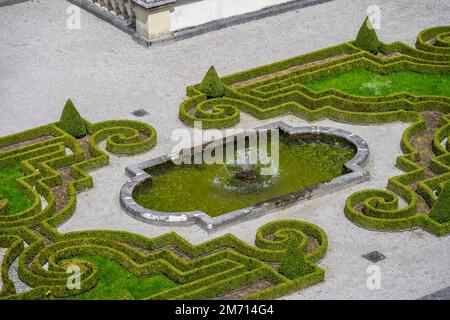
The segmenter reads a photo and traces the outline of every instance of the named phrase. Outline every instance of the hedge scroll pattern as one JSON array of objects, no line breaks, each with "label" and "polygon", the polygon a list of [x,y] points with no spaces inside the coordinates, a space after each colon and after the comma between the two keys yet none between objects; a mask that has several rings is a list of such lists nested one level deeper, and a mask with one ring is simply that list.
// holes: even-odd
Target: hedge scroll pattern
[{"label": "hedge scroll pattern", "polygon": [[[432,133],[430,143],[432,150],[420,150],[411,142],[419,134],[430,128],[431,124],[423,119],[417,122],[403,133],[402,147],[405,154],[397,158],[397,166],[407,173],[389,179],[387,190],[364,190],[351,195],[348,199],[345,206],[345,214],[353,222],[365,228],[390,231],[410,229],[420,227],[429,232],[441,236],[450,234],[450,221],[436,221],[429,216],[430,211],[442,190],[444,184],[450,182],[450,150],[448,140],[450,133],[450,116],[441,116],[439,125]],[[399,196],[405,201],[406,205],[400,205]]]},{"label": "hedge scroll pattern", "polygon": [[259,119],[265,119],[291,113],[310,121],[330,118],[335,120],[359,123],[381,123],[393,121],[414,121],[418,112],[430,110],[440,111],[446,113],[450,110],[450,98],[437,96],[416,96],[406,93],[401,93],[380,97],[356,96],[333,89],[320,92],[316,92],[301,84],[328,76],[357,68],[363,68],[381,74],[403,71],[412,71],[435,74],[450,74],[450,55],[447,47],[432,46],[429,41],[423,41],[441,34],[444,40],[448,41],[447,33],[450,27],[440,27],[427,30],[420,34],[417,41],[417,50],[399,42],[388,44],[383,43],[382,54],[375,55],[358,48],[352,43],[346,43],[290,59],[221,78],[225,88],[225,97],[210,99],[203,93],[199,84],[187,88],[187,99],[180,105],[179,118],[191,127],[195,121],[201,121],[204,128],[221,128],[233,126],[239,122],[241,110]]},{"label": "hedge scroll pattern", "polygon": [[[259,228],[256,238],[256,246],[251,246],[229,234],[198,245],[192,245],[175,233],[171,233],[152,239],[126,232],[102,231],[90,231],[61,234],[55,228],[63,223],[74,213],[78,192],[93,187],[92,179],[87,172],[108,164],[108,155],[97,146],[99,142],[105,140],[107,151],[120,154],[134,154],[150,150],[156,144],[156,131],[147,124],[133,121],[107,121],[93,124],[87,122],[88,136],[77,140],[53,124],[0,138],[0,169],[19,163],[24,175],[16,181],[18,185],[32,201],[32,205],[22,212],[0,216],[0,247],[8,248],[1,265],[3,285],[0,292],[0,299],[46,299],[67,298],[90,290],[98,284],[99,272],[96,265],[78,258],[84,256],[100,256],[115,262],[138,276],[144,277],[160,274],[165,275],[178,285],[174,288],[152,295],[147,299],[207,299],[219,297],[262,282],[266,284],[263,289],[245,290],[234,298],[251,299],[270,299],[324,280],[324,271],[314,264],[325,255],[328,245],[327,238],[324,232],[314,225],[300,221],[276,221]],[[310,273],[290,280],[278,272],[278,266],[286,250],[287,242],[292,237],[296,237],[305,255]],[[67,287],[68,275],[66,271],[68,266],[75,264],[81,267],[81,288],[72,290]],[[17,293],[15,283],[9,278],[9,269],[18,260],[18,277],[32,289]],[[7,201],[1,199],[1,208],[7,207]]]},{"label": "hedge scroll pattern", "polygon": [[[366,228],[381,230],[401,230],[420,227],[437,235],[450,234],[450,223],[438,223],[427,215],[435,202],[444,182],[450,180],[448,147],[450,98],[442,96],[416,96],[406,93],[377,97],[352,95],[335,89],[317,92],[305,87],[304,83],[357,68],[361,68],[381,74],[403,71],[448,75],[450,71],[450,25],[423,30],[417,37],[416,49],[399,42],[382,45],[377,55],[356,47],[355,42],[350,42],[222,78],[225,88],[225,96],[217,99],[209,99],[203,94],[198,84],[187,88],[188,99],[181,104],[179,114],[181,120],[190,126],[196,121],[201,121],[204,128],[222,128],[238,124],[241,110],[259,119],[265,119],[291,113],[309,121],[313,121],[328,118],[338,121],[369,124],[401,121],[414,123],[405,131],[402,141],[402,148],[405,154],[397,159],[397,165],[408,173],[388,180],[388,190],[366,190],[354,194],[348,199],[345,209],[346,216],[355,223]],[[426,146],[419,146],[413,141],[425,131],[429,132]],[[438,124],[427,123],[427,118],[433,116],[441,118]],[[399,196],[405,201],[406,205],[401,204]]]}]

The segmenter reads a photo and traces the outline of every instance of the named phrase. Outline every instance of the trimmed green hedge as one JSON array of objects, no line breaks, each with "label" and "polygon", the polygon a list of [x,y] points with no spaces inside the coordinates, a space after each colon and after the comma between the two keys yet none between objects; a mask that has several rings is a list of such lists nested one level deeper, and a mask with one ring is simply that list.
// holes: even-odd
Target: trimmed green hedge
[{"label": "trimmed green hedge", "polygon": [[[436,130],[433,142],[433,151],[438,155],[431,160],[430,168],[436,175],[427,179],[425,169],[419,165],[420,155],[409,142],[413,136],[426,128],[425,121],[421,119],[415,123],[404,132],[401,146],[405,154],[397,159],[397,166],[407,173],[388,179],[388,190],[364,190],[353,194],[347,199],[345,207],[345,215],[353,222],[368,229],[387,230],[401,230],[421,227],[427,231],[436,235],[446,235],[450,233],[450,220],[445,219],[449,211],[445,209],[448,202],[445,190],[441,191],[444,197],[438,201],[434,191],[440,190],[450,182],[450,152],[440,144],[450,134],[450,119],[447,115],[441,119],[441,127]],[[418,214],[418,195],[433,209],[427,214]],[[400,209],[398,196],[402,197],[408,204]],[[416,190],[411,189],[412,182],[417,184]]]},{"label": "trimmed green hedge", "polygon": [[69,134],[76,138],[81,138],[86,136],[87,132],[84,120],[82,118],[70,99],[69,99],[66,104],[63,110],[60,121],[59,120],[58,126],[63,130]]},{"label": "trimmed green hedge", "polygon": [[315,80],[357,68],[362,68],[382,74],[403,71],[438,74],[450,74],[450,55],[436,52],[427,48],[415,49],[399,42],[388,44],[380,43],[381,49],[386,55],[398,53],[387,58],[380,57],[358,47],[358,41],[328,48],[290,59],[221,78],[225,88],[225,96],[210,100],[203,91],[201,84],[187,87],[188,98],[180,105],[179,116],[182,121],[191,126],[197,121],[201,121],[204,128],[221,128],[233,126],[240,121],[240,112],[244,111],[259,119],[265,119],[285,114],[292,113],[311,121],[327,117],[335,120],[362,123],[379,123],[391,121],[412,121],[416,112],[431,110],[450,112],[450,97],[426,96],[420,97],[404,93],[381,97],[365,97],[352,95],[336,90],[328,90],[321,92],[316,92],[305,87],[302,83]]},{"label": "trimmed green hedge", "polygon": [[208,98],[218,98],[223,97],[225,93],[224,86],[215,69],[214,66],[211,66],[205,76],[201,84],[200,85],[200,89],[204,95],[205,94]]},{"label": "trimmed green hedge", "polygon": [[[279,296],[323,280],[324,271],[313,264],[325,255],[328,244],[326,236],[321,229],[309,223],[295,220],[271,222],[258,230],[256,247],[251,246],[229,234],[198,245],[192,245],[176,234],[172,233],[153,239],[126,232],[98,231],[75,232],[63,235],[60,239],[49,244],[40,239],[34,241],[25,249],[21,247],[19,251],[19,273],[21,280],[34,288],[23,294],[5,296],[6,299],[29,299],[60,298],[84,292],[95,286],[98,280],[98,274],[94,265],[81,260],[76,260],[78,256],[97,255],[112,260],[141,277],[162,274],[177,282],[177,287],[148,297],[148,299],[209,299],[263,280],[270,282],[274,286],[241,298],[260,299]],[[289,237],[292,233],[297,238],[306,239],[311,236],[317,240],[318,245],[312,249],[302,245],[308,267],[305,273],[290,280],[279,273],[266,262],[280,262],[285,254]],[[70,290],[66,288],[67,275],[65,271],[69,264],[81,265],[82,281],[80,290]],[[274,240],[266,239],[273,234]],[[176,252],[183,252],[183,258]],[[42,266],[47,263],[48,270]]]},{"label": "trimmed green hedge", "polygon": [[[325,233],[319,228],[306,222],[289,220],[269,223],[257,231],[256,247],[251,246],[231,235],[226,235],[198,245],[192,245],[176,234],[172,233],[153,239],[126,232],[90,231],[61,234],[55,228],[64,222],[74,213],[77,202],[77,192],[93,186],[92,178],[86,172],[108,164],[108,155],[96,146],[105,139],[107,151],[123,154],[134,154],[148,150],[156,144],[156,131],[146,124],[134,121],[107,121],[93,124],[84,120],[89,138],[78,140],[53,124],[11,136],[0,138],[0,146],[14,146],[19,142],[24,144],[0,154],[0,166],[8,166],[19,162],[25,176],[17,181],[19,185],[33,201],[33,205],[25,211],[12,215],[0,216],[0,246],[9,248],[2,265],[3,288],[0,294],[0,299],[48,299],[63,298],[82,293],[96,286],[99,278],[96,266],[77,257],[97,255],[114,261],[138,276],[144,277],[162,273],[177,283],[177,287],[149,297],[147,299],[210,299],[262,280],[272,283],[271,287],[243,297],[260,299],[279,296],[323,280],[325,272],[314,264],[326,254],[328,243]],[[308,272],[289,279],[278,272],[275,264],[279,264],[285,254],[288,238],[293,235],[300,240]],[[69,290],[66,285],[68,277],[65,270],[69,264],[78,264],[81,269],[81,289]],[[21,280],[33,289],[18,295],[8,274],[9,267],[18,258],[18,273]],[[69,168],[72,180],[67,183],[65,201],[60,203],[53,189],[65,183],[59,171],[63,168]],[[319,244],[313,248],[307,248],[307,237],[314,237]],[[43,209],[41,198],[48,204]]]},{"label": "trimmed green hedge", "polygon": [[279,272],[291,280],[300,277],[304,276],[310,273],[310,267],[305,258],[304,253],[304,249],[300,245],[299,241],[296,237],[292,237],[289,242],[287,249],[282,259],[280,267]]},{"label": "trimmed green hedge", "polygon": [[446,54],[446,55],[450,54],[450,48],[448,40],[443,40],[445,36],[447,39],[450,31],[450,26],[443,26],[439,27],[435,27],[427,29],[421,32],[418,36],[416,43],[416,47],[421,50],[436,53],[442,54]]},{"label": "trimmed green hedge", "polygon": [[[4,284],[0,296],[5,297],[13,296],[15,292],[14,286],[7,273],[13,261],[19,257],[19,275],[25,282],[28,280],[26,270],[30,261],[25,259],[27,252],[36,253],[45,247],[47,241],[57,241],[63,237],[55,228],[67,220],[72,214],[76,208],[77,192],[93,187],[92,178],[85,172],[108,164],[109,159],[108,155],[98,148],[97,144],[102,140],[107,140],[107,149],[112,152],[123,154],[135,154],[149,150],[156,144],[156,132],[152,127],[146,124],[134,121],[109,121],[93,124],[82,119],[83,127],[90,136],[85,145],[73,136],[80,136],[63,124],[75,110],[69,100],[60,122],[0,138],[0,147],[7,147],[5,152],[0,152],[0,169],[19,164],[25,176],[17,180],[17,185],[32,201],[32,205],[24,211],[13,214],[0,215],[0,246],[9,248],[3,260],[2,269],[2,279]],[[62,168],[70,168],[70,173],[73,179],[67,183],[66,192],[67,200],[62,204],[56,204],[63,199],[57,199],[54,193],[54,189],[62,184],[63,180],[59,170]],[[50,289],[45,287],[24,294],[24,297],[33,297],[38,291],[41,299],[51,298]],[[96,284],[95,275],[86,281],[92,286]],[[7,203],[6,199],[1,199],[0,210],[4,208]],[[43,208],[41,198],[45,199],[47,207]],[[71,124],[77,124],[81,126],[79,122],[71,120]],[[24,241],[30,245],[25,250]],[[61,292],[65,291],[61,288],[56,290]],[[50,281],[46,284],[58,283]],[[67,153],[68,148],[71,152]]]},{"label": "trimmed green hedge", "polygon": [[441,224],[450,223],[450,181],[444,184],[437,200],[433,206],[429,214],[430,218]]},{"label": "trimmed green hedge", "polygon": [[357,47],[375,54],[381,51],[382,45],[379,40],[377,35],[369,18],[367,17],[363,23],[357,35],[357,37],[354,43]]},{"label": "trimmed green hedge", "polygon": [[[438,111],[444,114],[450,114],[450,97],[438,96],[416,96],[406,93],[374,97],[353,95],[334,89],[316,92],[302,84],[358,68],[362,68],[380,74],[407,71],[440,75],[450,73],[450,49],[445,45],[450,27],[438,27],[424,30],[418,37],[416,50],[400,42],[386,44],[379,41],[374,30],[368,28],[366,19],[355,41],[324,49],[308,54],[222,78],[225,88],[225,96],[217,99],[209,99],[202,93],[200,85],[189,86],[187,90],[188,99],[181,104],[179,115],[180,119],[190,126],[196,121],[201,121],[204,128],[222,128],[236,125],[240,120],[240,112],[243,111],[259,119],[266,119],[290,113],[294,114],[308,121],[314,121],[326,118],[345,122],[373,124],[400,121],[414,123],[405,131],[400,145],[405,155],[397,158],[397,166],[408,173],[389,179],[388,190],[368,190],[356,193],[348,199],[345,211],[348,218],[359,225],[371,229],[398,230],[421,227],[437,235],[443,235],[450,232],[450,228],[446,223],[441,224],[426,215],[417,215],[419,205],[418,195],[431,207],[436,200],[435,191],[439,189],[440,184],[450,179],[450,156],[448,152],[449,140],[445,149],[441,145],[442,141],[450,136],[450,130],[445,116],[441,121],[442,128],[437,131],[433,144],[433,149],[437,156],[431,160],[430,168],[437,176],[426,179],[427,171],[419,165],[421,155],[411,143],[411,138],[427,127],[421,113],[425,111]],[[408,203],[405,207],[399,208],[398,195]],[[408,185],[417,183],[416,187],[413,191]],[[374,54],[381,52],[385,55]]]}]

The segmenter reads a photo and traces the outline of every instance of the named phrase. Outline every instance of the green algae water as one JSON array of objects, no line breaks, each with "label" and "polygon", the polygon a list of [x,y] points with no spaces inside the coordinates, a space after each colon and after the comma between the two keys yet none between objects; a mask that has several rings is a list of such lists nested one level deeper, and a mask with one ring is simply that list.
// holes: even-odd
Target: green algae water
[{"label": "green algae water", "polygon": [[221,179],[224,175],[225,165],[218,164],[182,165],[176,165],[170,162],[160,166],[148,169],[147,172],[153,177],[152,182],[143,183],[135,188],[133,195],[136,202],[142,206],[154,210],[166,212],[179,212],[202,211],[213,217],[254,205],[258,203],[318,184],[326,182],[346,173],[344,164],[353,158],[356,153],[354,146],[347,142],[329,138],[325,139],[320,138],[306,139],[302,136],[297,137],[280,134],[279,155],[279,170],[276,175],[265,177],[255,183],[260,183],[258,188],[249,188],[243,183],[244,192],[242,188],[233,188],[221,183]]},{"label": "green algae water", "polygon": [[323,91],[329,89],[337,89],[350,94],[361,96],[383,96],[395,94],[403,92],[418,96],[443,96],[450,97],[450,75],[429,74],[405,71],[392,73],[384,75],[361,68],[359,68],[334,75],[318,80],[304,83],[305,86],[316,91]]}]

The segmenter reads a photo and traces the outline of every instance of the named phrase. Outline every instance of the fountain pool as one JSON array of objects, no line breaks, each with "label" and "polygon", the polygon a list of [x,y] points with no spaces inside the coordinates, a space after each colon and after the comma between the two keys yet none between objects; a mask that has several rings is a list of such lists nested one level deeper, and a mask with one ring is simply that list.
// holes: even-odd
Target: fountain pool
[{"label": "fountain pool", "polygon": [[[219,220],[227,220],[236,215],[251,217],[257,212],[266,211],[302,199],[308,198],[327,189],[331,191],[342,185],[368,178],[368,174],[358,166],[367,161],[368,151],[367,144],[357,136],[339,129],[318,127],[304,127],[294,128],[280,123],[264,127],[268,130],[279,128],[279,164],[273,174],[269,175],[260,174],[264,165],[259,163],[251,164],[247,160],[243,163],[207,164],[174,164],[167,155],[128,169],[129,174],[134,177],[122,190],[122,205],[131,213],[142,220],[167,223],[186,222],[191,218]],[[236,160],[239,152],[249,153],[248,145],[245,149],[236,151]]]}]

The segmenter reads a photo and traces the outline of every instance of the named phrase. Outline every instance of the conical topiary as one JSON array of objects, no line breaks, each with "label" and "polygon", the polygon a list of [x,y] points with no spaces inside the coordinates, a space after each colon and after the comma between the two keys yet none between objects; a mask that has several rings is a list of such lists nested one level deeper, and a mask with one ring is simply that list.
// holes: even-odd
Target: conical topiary
[{"label": "conical topiary", "polygon": [[359,31],[356,39],[354,43],[356,46],[364,50],[368,51],[372,53],[376,53],[380,52],[382,48],[382,44],[381,44],[369,18],[367,17],[364,22]]},{"label": "conical topiary", "polygon": [[216,98],[223,97],[225,93],[225,89],[224,86],[215,69],[214,66],[211,66],[205,76],[200,86],[200,88],[201,92],[205,94],[209,98]]},{"label": "conical topiary", "polygon": [[444,184],[436,202],[435,203],[432,208],[429,215],[432,219],[440,223],[445,223],[450,222],[450,181]]},{"label": "conical topiary", "polygon": [[84,121],[70,99],[69,99],[66,104],[63,110],[60,121],[58,124],[59,127],[66,132],[76,138],[81,138],[87,135],[87,131],[86,126]]},{"label": "conical topiary", "polygon": [[295,237],[291,237],[288,243],[287,249],[282,259],[280,267],[279,272],[285,276],[290,279],[294,279],[305,275],[311,272],[311,268],[306,261],[304,253],[300,245],[299,240]]}]

